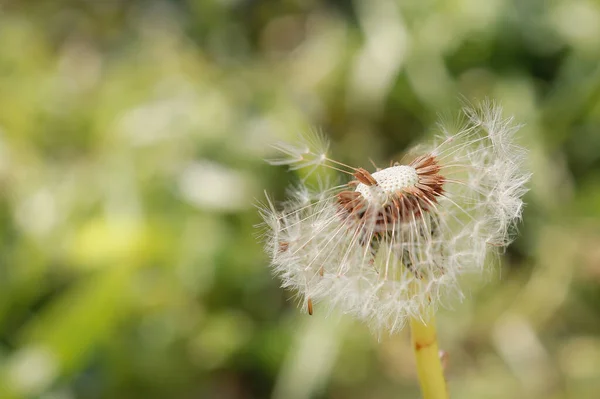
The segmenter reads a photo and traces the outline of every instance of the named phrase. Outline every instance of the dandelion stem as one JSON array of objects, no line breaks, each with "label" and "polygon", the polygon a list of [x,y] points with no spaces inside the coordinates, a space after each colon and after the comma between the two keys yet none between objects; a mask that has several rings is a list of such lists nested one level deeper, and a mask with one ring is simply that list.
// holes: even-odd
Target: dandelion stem
[{"label": "dandelion stem", "polygon": [[430,307],[423,311],[422,318],[411,317],[410,321],[411,335],[411,340],[416,357],[417,369],[423,397],[423,399],[447,399],[448,395],[442,366],[440,358],[436,334],[434,313]]}]

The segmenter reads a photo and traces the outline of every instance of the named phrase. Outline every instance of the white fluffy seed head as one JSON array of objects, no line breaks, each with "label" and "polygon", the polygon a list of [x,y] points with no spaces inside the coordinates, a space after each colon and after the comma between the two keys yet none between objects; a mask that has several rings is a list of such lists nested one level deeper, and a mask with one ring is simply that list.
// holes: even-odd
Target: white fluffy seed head
[{"label": "white fluffy seed head", "polygon": [[356,192],[360,193],[369,203],[374,203],[379,204],[387,202],[387,197],[391,194],[401,191],[406,188],[413,187],[418,183],[419,179],[418,175],[414,167],[406,165],[396,165],[373,173],[372,175],[378,184],[369,186],[360,182],[356,188]]},{"label": "white fluffy seed head", "polygon": [[[409,316],[418,317],[424,305],[440,306],[451,297],[463,298],[459,283],[461,275],[468,273],[482,273],[490,254],[497,252],[510,243],[514,224],[520,219],[523,206],[522,197],[527,190],[525,185],[530,176],[521,168],[527,153],[515,144],[513,137],[518,127],[502,116],[500,108],[486,103],[479,107],[465,110],[466,122],[458,131],[442,130],[443,135],[421,153],[435,159],[444,186],[425,201],[414,196],[414,191],[431,184],[431,167],[395,166],[370,174],[377,184],[369,186],[361,182],[356,186],[320,188],[316,192],[297,187],[290,192],[292,198],[283,203],[283,209],[277,210],[270,201],[261,211],[266,227],[266,249],[270,255],[274,273],[281,278],[282,286],[296,291],[302,300],[302,306],[305,311],[310,300],[311,308],[319,312],[318,303],[323,302],[365,321],[374,329],[392,331],[401,328]],[[282,146],[283,153],[295,156],[293,148]],[[318,150],[308,149],[308,154],[319,154]],[[405,192],[401,197],[392,197],[398,191]],[[328,147],[318,140],[321,149]]]}]

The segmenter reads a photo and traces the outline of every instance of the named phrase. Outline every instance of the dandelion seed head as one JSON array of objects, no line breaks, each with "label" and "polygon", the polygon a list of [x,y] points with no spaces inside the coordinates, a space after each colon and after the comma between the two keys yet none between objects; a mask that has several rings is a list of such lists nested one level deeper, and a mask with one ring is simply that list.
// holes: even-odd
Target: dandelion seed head
[{"label": "dandelion seed head", "polygon": [[[517,129],[511,118],[503,118],[500,108],[485,102],[478,108],[466,108],[464,122],[458,129],[441,129],[442,134],[433,145],[420,147],[412,161],[372,172],[319,156],[324,151],[308,150],[313,159],[297,161],[300,147],[281,145],[280,150],[289,157],[278,164],[309,167],[327,167],[352,175],[353,179],[342,186],[328,186],[322,183],[317,190],[311,191],[301,184],[288,191],[289,197],[278,210],[270,200],[260,209],[264,222],[267,251],[270,255],[274,273],[280,277],[282,286],[296,291],[305,312],[319,311],[319,304],[324,303],[367,322],[375,330],[395,331],[403,327],[408,317],[418,317],[424,305],[442,306],[452,297],[464,298],[460,285],[460,276],[469,273],[482,273],[492,257],[512,241],[513,226],[520,218],[523,207],[522,197],[530,176],[521,167],[527,153],[514,143],[513,136]],[[329,147],[320,135],[318,139],[304,138],[305,143],[318,143],[321,150]]]}]

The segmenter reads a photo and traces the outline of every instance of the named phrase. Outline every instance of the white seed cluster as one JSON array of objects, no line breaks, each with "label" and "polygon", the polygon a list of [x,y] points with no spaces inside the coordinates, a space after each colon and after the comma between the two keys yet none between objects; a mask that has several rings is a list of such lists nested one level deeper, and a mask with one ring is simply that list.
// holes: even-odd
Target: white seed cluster
[{"label": "white seed cluster", "polygon": [[[491,253],[497,252],[510,243],[514,224],[519,220],[523,207],[522,200],[530,175],[522,170],[526,152],[514,143],[514,135],[518,128],[510,118],[503,118],[499,107],[487,103],[477,108],[465,109],[466,123],[456,131],[443,130],[437,140],[421,153],[435,158],[444,181],[443,194],[436,197],[436,203],[423,212],[414,213],[409,217],[383,223],[377,217],[390,193],[415,185],[419,178],[413,167],[395,166],[371,174],[379,184],[369,187],[360,183],[356,188],[367,205],[360,218],[341,212],[338,194],[351,189],[343,186],[323,187],[313,191],[295,187],[282,209],[277,209],[270,200],[261,210],[265,223],[266,250],[270,254],[273,271],[282,280],[282,286],[294,290],[301,300],[303,309],[320,310],[319,303],[324,303],[367,322],[372,329],[392,331],[401,328],[410,316],[418,317],[424,305],[440,306],[452,298],[463,298],[458,278],[467,273],[483,273]],[[284,156],[275,163],[296,168],[302,165],[313,171],[317,165],[327,166],[328,156],[316,157],[326,145],[321,143],[320,148],[307,150],[304,146],[280,146]],[[305,153],[314,154],[316,159],[307,164]]]},{"label": "white seed cluster", "polygon": [[415,168],[407,165],[397,165],[376,172],[372,174],[373,178],[377,181],[377,185],[368,186],[362,183],[357,184],[356,190],[370,203],[385,203],[388,196],[409,187],[415,186],[418,182],[419,178]]}]

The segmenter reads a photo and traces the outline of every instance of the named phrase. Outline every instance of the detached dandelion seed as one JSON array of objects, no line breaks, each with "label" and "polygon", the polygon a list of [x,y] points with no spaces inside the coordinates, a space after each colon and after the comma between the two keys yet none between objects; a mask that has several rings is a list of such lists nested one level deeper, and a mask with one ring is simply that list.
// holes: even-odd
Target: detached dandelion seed
[{"label": "detached dandelion seed", "polygon": [[[527,152],[514,143],[513,137],[518,128],[511,118],[504,118],[500,107],[487,102],[478,107],[464,109],[464,122],[455,132],[440,124],[441,133],[431,145],[419,147],[411,161],[370,172],[365,169],[344,164],[328,157],[329,146],[322,135],[304,137],[300,143],[276,145],[283,156],[271,162],[276,165],[288,165],[290,169],[309,168],[312,174],[320,166],[331,168],[350,176],[348,183],[340,186],[321,187],[313,191],[301,185],[290,190],[291,198],[278,210],[270,199],[260,210],[266,225],[266,245],[275,274],[281,278],[283,287],[294,289],[302,300],[302,308],[311,313],[318,310],[317,303],[326,301],[333,307],[364,321],[375,331],[397,331],[410,321],[418,360],[423,347],[438,356],[433,319],[436,308],[452,295],[462,297],[458,279],[464,273],[482,273],[487,257],[510,243],[512,227],[520,218],[523,207],[522,198],[529,175],[521,168]],[[431,348],[423,346],[420,338],[432,341]],[[429,395],[422,383],[425,397],[446,397]],[[428,367],[418,373],[432,371]]]}]

